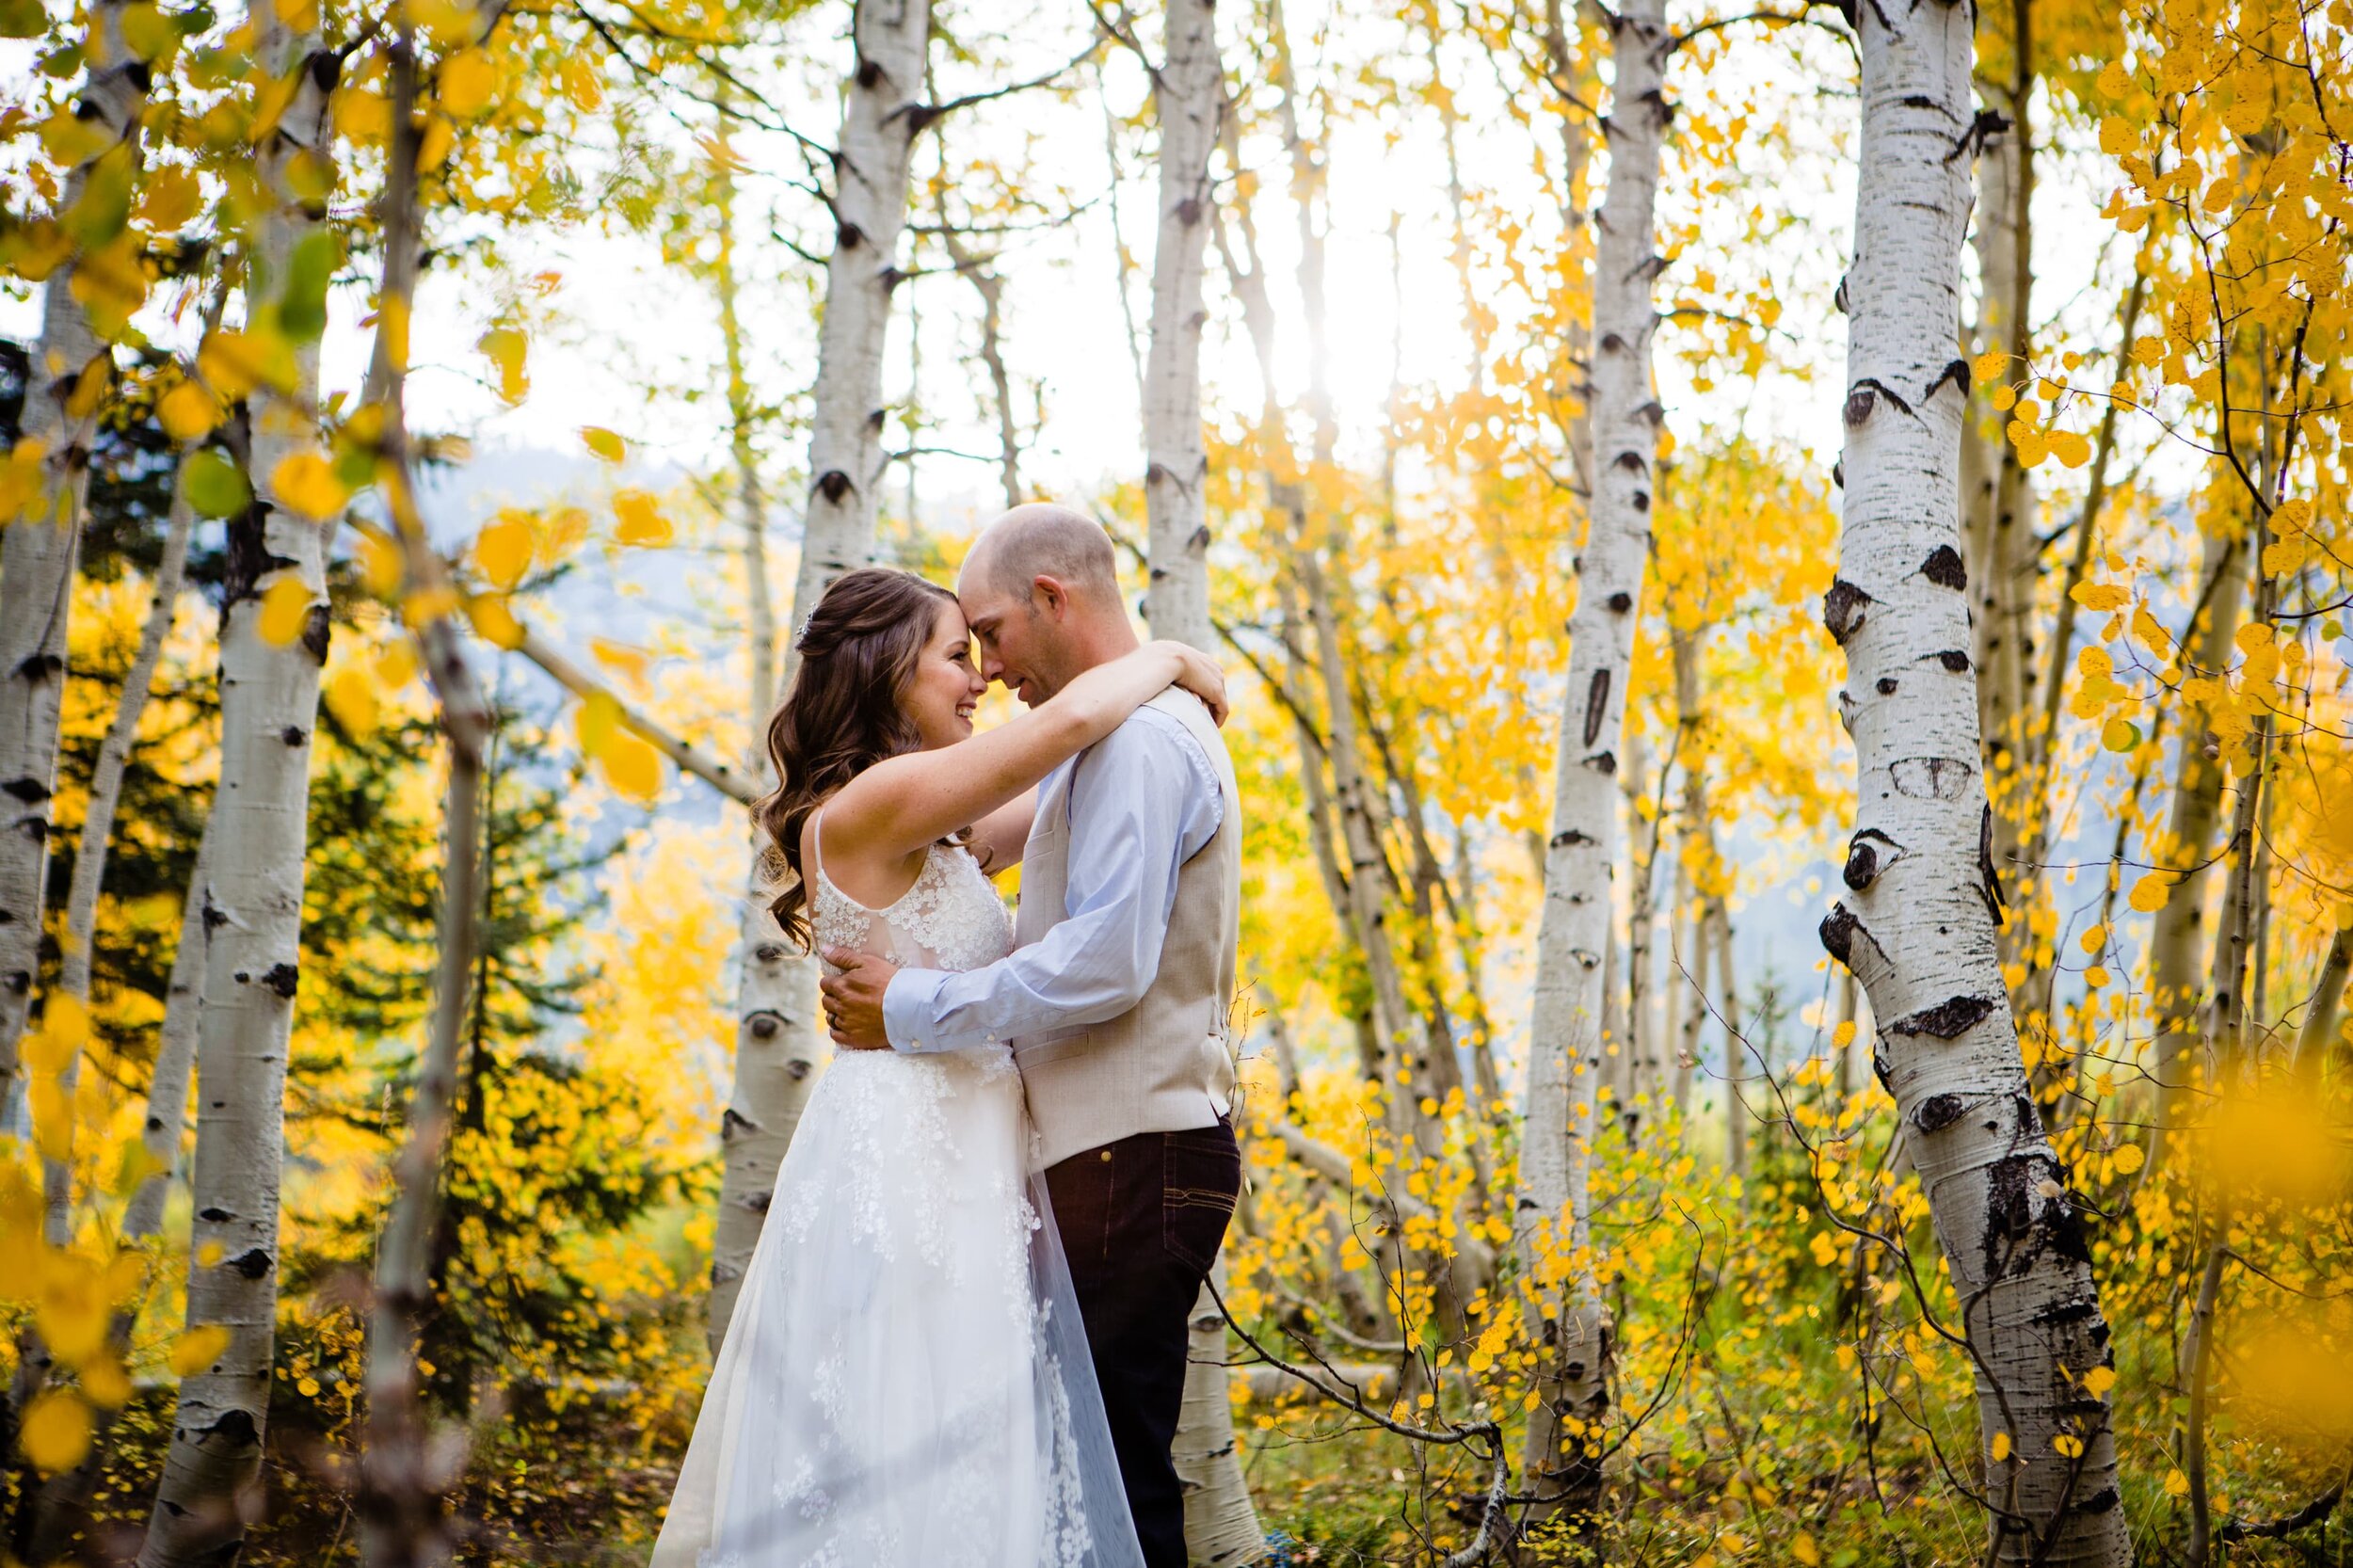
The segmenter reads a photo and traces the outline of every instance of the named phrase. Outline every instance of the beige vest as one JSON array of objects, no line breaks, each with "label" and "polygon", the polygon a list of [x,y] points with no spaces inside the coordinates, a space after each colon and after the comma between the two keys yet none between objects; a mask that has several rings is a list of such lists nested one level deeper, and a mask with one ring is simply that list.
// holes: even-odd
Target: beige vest
[{"label": "beige vest", "polygon": [[[1232,765],[1217,728],[1197,698],[1172,687],[1147,704],[1176,719],[1206,753],[1224,795],[1223,820],[1211,840],[1181,866],[1158,973],[1136,1007],[1106,1022],[1026,1035],[1014,1046],[1038,1139],[1032,1160],[1041,1169],[1083,1151],[1136,1134],[1208,1128],[1228,1111],[1235,1077],[1227,1015],[1235,991],[1241,872],[1240,799]],[[1028,947],[1065,918],[1071,769],[1064,769],[1042,787],[1022,866],[1015,945]]]}]

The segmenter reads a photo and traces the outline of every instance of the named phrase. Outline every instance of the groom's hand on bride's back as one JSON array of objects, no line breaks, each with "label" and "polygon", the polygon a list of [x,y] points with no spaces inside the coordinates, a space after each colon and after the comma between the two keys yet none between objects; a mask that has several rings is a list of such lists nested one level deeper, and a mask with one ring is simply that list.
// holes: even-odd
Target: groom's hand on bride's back
[{"label": "groom's hand on bride's back", "polygon": [[824,976],[820,982],[821,999],[831,1038],[838,1046],[858,1049],[888,1048],[883,1011],[885,994],[897,968],[876,955],[838,948],[826,948],[822,954],[825,962],[842,972]]}]

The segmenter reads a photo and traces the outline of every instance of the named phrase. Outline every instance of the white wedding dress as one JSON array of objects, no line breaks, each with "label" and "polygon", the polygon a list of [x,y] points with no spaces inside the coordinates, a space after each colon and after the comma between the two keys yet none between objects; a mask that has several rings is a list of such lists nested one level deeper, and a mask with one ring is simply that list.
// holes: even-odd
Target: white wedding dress
[{"label": "white wedding dress", "polygon": [[[930,1055],[840,1050],[812,1092],[786,1158],[651,1561],[659,1568],[1142,1568],[1140,1554],[1043,1183],[1028,1173],[1031,1132],[1019,1078],[1006,1046]],[[1008,912],[972,856],[961,847],[934,846],[911,890],[883,911],[856,904],[817,868],[810,913],[817,944],[873,952],[899,966],[960,970],[990,964],[1013,948]]]}]

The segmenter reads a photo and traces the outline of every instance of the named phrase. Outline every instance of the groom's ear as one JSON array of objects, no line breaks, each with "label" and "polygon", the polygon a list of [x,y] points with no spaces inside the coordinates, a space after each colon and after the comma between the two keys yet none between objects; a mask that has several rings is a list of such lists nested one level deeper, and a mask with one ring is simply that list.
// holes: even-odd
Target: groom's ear
[{"label": "groom's ear", "polygon": [[1051,576],[1041,574],[1032,579],[1032,598],[1038,608],[1058,620],[1070,603],[1068,592],[1061,581]]}]

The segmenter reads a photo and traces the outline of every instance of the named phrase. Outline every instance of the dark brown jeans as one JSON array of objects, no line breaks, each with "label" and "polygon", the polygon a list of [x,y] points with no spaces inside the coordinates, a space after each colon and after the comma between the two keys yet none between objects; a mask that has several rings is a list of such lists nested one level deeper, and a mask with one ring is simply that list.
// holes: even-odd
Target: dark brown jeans
[{"label": "dark brown jeans", "polygon": [[1241,1160],[1229,1123],[1197,1130],[1143,1134],[1082,1152],[1044,1172],[1144,1561],[1151,1568],[1185,1568],[1182,1491],[1170,1456],[1187,1372],[1188,1320],[1232,1216],[1241,1182]]}]

